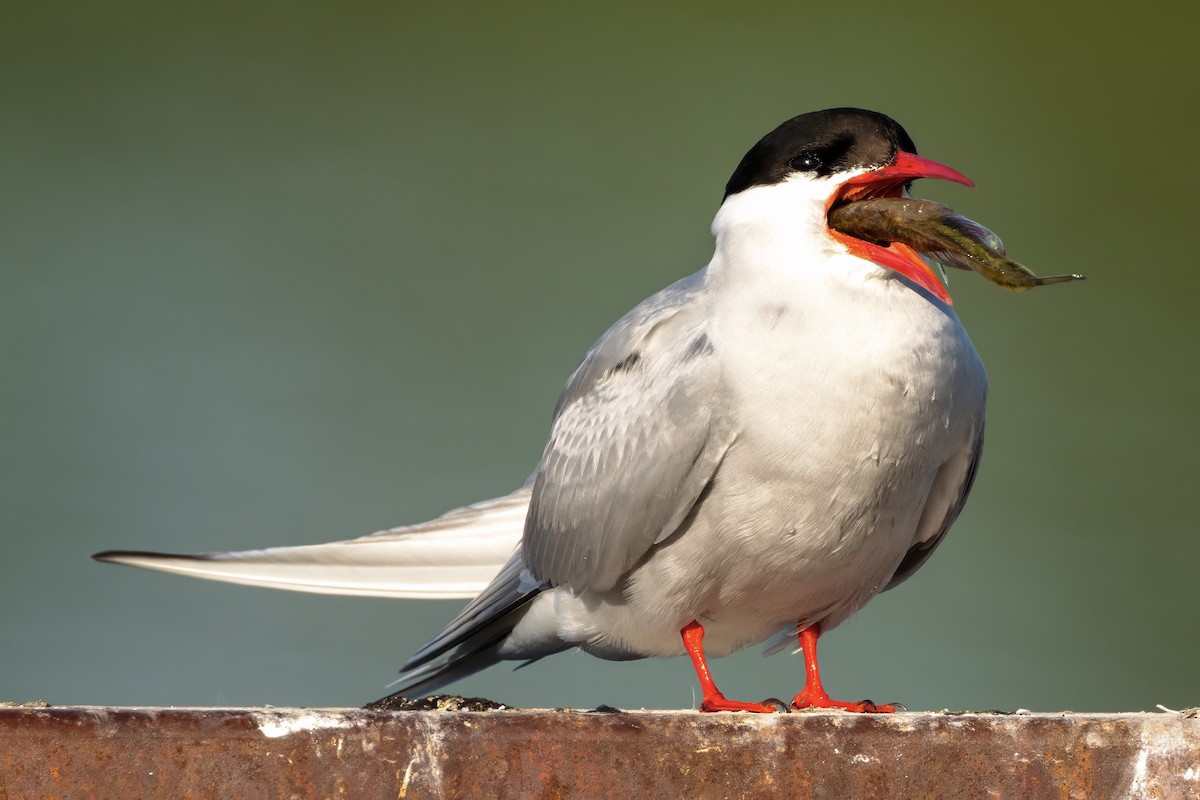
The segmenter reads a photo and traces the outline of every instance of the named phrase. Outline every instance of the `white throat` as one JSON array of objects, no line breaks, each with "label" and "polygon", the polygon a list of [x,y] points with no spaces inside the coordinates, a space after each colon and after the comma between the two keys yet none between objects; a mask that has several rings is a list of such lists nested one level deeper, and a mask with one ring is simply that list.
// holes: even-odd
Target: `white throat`
[{"label": "white throat", "polygon": [[795,275],[815,270],[824,272],[830,259],[849,255],[844,247],[829,235],[826,217],[826,200],[850,175],[840,174],[826,179],[795,175],[777,184],[754,187],[728,197],[714,218],[712,231],[717,243],[712,267],[718,270],[732,269],[738,273],[767,271]]}]

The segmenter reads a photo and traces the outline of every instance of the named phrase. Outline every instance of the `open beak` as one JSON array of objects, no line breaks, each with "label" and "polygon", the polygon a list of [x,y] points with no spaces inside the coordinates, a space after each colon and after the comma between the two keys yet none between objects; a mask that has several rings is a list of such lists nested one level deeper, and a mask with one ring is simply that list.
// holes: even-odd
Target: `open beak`
[{"label": "open beak", "polygon": [[[933,178],[947,180],[971,187],[975,184],[962,173],[938,162],[900,150],[891,165],[867,172],[845,181],[830,198],[826,207],[827,212],[846,203],[881,197],[901,197],[907,184],[916,178]],[[843,244],[853,254],[895,271],[927,290],[947,304],[952,303],[944,286],[929,265],[912,248],[896,241],[885,247],[858,239],[829,227],[831,237]]]}]

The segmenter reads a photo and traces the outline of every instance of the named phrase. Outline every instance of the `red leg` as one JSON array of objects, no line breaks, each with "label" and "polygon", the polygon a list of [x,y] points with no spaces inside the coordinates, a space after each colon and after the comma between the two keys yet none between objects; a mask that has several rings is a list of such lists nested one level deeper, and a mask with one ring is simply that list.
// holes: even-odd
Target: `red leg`
[{"label": "red leg", "polygon": [[705,712],[728,711],[746,711],[760,713],[773,713],[776,709],[772,706],[760,703],[752,703],[728,700],[717,688],[712,678],[702,647],[704,632],[703,628],[697,621],[692,621],[680,631],[685,648],[695,668],[703,693],[703,700],[699,710]]},{"label": "red leg", "polygon": [[818,639],[821,633],[819,624],[813,624],[800,631],[799,640],[803,653],[806,671],[806,679],[804,688],[792,701],[791,706],[796,709],[809,708],[831,708],[863,713],[895,713],[894,705],[876,705],[870,701],[848,702],[832,700],[823,688],[820,677],[816,651]]}]

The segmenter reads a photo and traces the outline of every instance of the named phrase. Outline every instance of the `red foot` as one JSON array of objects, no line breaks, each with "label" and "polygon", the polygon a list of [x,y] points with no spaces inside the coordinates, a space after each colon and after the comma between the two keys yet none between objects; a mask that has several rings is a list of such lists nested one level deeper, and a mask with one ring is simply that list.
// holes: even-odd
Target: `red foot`
[{"label": "red foot", "polygon": [[704,631],[699,622],[693,621],[681,630],[681,634],[685,648],[692,661],[702,688],[704,697],[699,710],[703,712],[736,711],[743,711],[755,713],[775,713],[778,709],[773,705],[762,703],[753,703],[729,700],[718,690],[712,678],[702,647]]},{"label": "red foot", "polygon": [[870,701],[850,702],[832,700],[822,687],[816,652],[817,642],[821,632],[819,624],[813,624],[800,631],[799,640],[804,657],[806,670],[806,680],[804,688],[791,702],[791,707],[795,709],[812,708],[838,709],[858,713],[895,713],[895,707],[891,705],[876,705]]},{"label": "red foot", "polygon": [[822,690],[814,691],[807,685],[800,693],[795,696],[790,704],[793,709],[803,709],[807,708],[820,709],[839,709],[845,711],[857,713],[894,713],[896,709],[893,705],[877,705],[868,700],[856,702],[837,701],[831,699],[827,693]]},{"label": "red foot", "polygon": [[718,692],[714,695],[704,698],[698,709],[702,712],[741,711],[756,713],[776,713],[777,709],[775,706],[761,703],[745,702],[726,699],[722,693]]}]

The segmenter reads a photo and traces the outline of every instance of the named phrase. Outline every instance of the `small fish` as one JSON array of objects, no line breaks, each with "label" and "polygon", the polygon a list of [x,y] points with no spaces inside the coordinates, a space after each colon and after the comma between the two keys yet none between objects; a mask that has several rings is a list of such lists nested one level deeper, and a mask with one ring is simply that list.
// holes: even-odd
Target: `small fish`
[{"label": "small fish", "polygon": [[1039,277],[1022,265],[1008,258],[1003,244],[998,236],[983,226],[956,213],[947,206],[927,200],[912,198],[875,198],[843,204],[829,213],[829,225],[839,231],[865,241],[884,246],[896,242],[901,242],[947,266],[975,271],[1000,286],[1012,290],[1021,290],[1084,279],[1084,275],[1074,274]]}]

